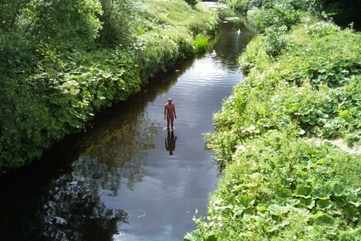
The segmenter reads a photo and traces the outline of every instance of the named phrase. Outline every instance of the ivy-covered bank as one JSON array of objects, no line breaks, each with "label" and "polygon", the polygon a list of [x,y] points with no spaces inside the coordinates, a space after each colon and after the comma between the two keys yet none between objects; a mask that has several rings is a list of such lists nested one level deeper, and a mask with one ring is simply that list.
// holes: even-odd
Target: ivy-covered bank
[{"label": "ivy-covered bank", "polygon": [[208,136],[209,145],[214,151],[220,163],[224,168],[224,175],[216,191],[211,197],[208,219],[197,220],[197,230],[185,237],[186,241],[252,241],[275,240],[315,241],[326,240],[352,241],[361,240],[361,65],[361,34],[350,28],[341,29],[329,19],[321,17],[322,1],[283,1],[279,0],[261,1],[233,1],[228,2],[235,4],[249,23],[256,27],[260,34],[253,39],[240,59],[241,66],[247,75],[246,79],[235,88],[232,96],[225,101],[221,112],[217,113],[214,120],[216,131]]},{"label": "ivy-covered bank", "polygon": [[178,61],[190,57],[206,48],[208,37],[214,31],[217,20],[216,14],[200,7],[195,1],[188,3],[182,0],[139,0],[135,1],[125,0],[66,0],[62,1],[54,0],[47,1],[37,0],[13,0],[1,5],[0,16],[0,169],[23,166],[40,157],[43,150],[66,135],[79,131],[94,114],[102,108],[109,106],[114,102],[124,100],[141,89],[146,82],[157,73],[166,70]]}]

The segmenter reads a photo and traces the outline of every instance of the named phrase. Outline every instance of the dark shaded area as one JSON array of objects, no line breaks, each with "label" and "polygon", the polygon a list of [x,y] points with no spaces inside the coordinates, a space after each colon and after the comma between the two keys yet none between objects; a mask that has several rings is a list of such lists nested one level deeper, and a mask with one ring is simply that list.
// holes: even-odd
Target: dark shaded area
[{"label": "dark shaded area", "polygon": [[45,161],[37,162],[28,169],[20,170],[15,173],[9,173],[1,178],[1,183],[0,187],[1,191],[0,208],[1,212],[0,221],[0,231],[4,240],[39,241],[60,241],[71,240],[75,241],[82,240],[94,241],[101,240],[112,240],[112,235],[116,232],[118,223],[125,222],[127,216],[124,211],[108,209],[102,204],[97,193],[97,187],[71,174],[71,167],[70,163],[77,154],[73,149],[74,140],[67,140],[67,142],[59,144],[43,158],[51,158],[53,161]]},{"label": "dark shaded area", "polygon": [[359,30],[361,30],[361,1],[357,0],[344,0],[340,1],[324,1],[324,9],[325,9],[330,13],[336,24],[337,24],[343,27],[347,27],[351,24],[353,25],[354,29]]}]

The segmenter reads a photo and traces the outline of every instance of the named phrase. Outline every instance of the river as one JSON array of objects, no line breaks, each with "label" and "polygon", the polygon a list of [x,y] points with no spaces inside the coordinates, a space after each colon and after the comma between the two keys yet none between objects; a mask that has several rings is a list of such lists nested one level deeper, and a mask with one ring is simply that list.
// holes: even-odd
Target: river
[{"label": "river", "polygon": [[[225,24],[221,28],[213,51],[203,56],[179,65],[173,71],[153,80],[149,87],[127,101],[116,105],[98,115],[85,133],[69,137],[49,150],[42,160],[1,180],[0,220],[1,240],[12,241],[63,241],[67,240],[102,241],[182,241],[185,233],[194,230],[193,216],[206,216],[209,195],[215,189],[219,172],[211,152],[206,149],[203,134],[212,131],[212,115],[221,108],[222,100],[230,94],[234,85],[243,79],[237,63],[237,58],[248,42],[251,36],[247,31],[241,31],[229,24]],[[167,132],[163,118],[163,106],[168,97],[172,97],[176,105],[177,116],[175,132]]]}]

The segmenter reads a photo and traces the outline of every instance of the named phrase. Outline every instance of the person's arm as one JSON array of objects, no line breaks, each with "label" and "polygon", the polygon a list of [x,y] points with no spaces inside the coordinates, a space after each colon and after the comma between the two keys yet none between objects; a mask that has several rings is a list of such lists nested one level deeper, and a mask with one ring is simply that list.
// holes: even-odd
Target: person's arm
[{"label": "person's arm", "polygon": [[176,113],[175,105],[172,106],[174,107],[173,109],[175,120],[177,118]]},{"label": "person's arm", "polygon": [[164,109],[164,120],[166,120],[166,115],[167,109],[165,104]]}]

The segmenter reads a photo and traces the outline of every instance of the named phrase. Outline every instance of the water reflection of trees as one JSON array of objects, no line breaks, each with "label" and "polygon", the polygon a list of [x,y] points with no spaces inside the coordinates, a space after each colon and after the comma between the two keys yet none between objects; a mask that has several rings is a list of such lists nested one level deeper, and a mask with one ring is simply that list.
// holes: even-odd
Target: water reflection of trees
[{"label": "water reflection of trees", "polygon": [[[101,189],[107,189],[116,192],[122,180],[127,180],[129,188],[143,177],[143,159],[144,151],[154,146],[153,141],[157,128],[142,111],[143,109],[138,106],[134,112],[125,113],[121,119],[116,119],[108,131],[101,130],[86,136],[92,140],[73,163],[72,168],[62,167],[64,171],[59,171],[58,175],[46,181],[39,191],[36,187],[40,184],[31,185],[33,179],[26,176],[40,175],[47,176],[49,169],[40,169],[34,168],[33,173],[25,173],[19,185],[14,185],[6,196],[2,197],[2,208],[9,209],[0,220],[0,224],[4,224],[10,228],[8,232],[2,233],[9,240],[64,241],[68,240],[77,241],[93,241],[97,240],[108,241],[112,240],[113,235],[117,233],[118,223],[127,221],[125,211],[106,208],[99,194]],[[17,196],[17,192],[23,193],[24,185],[32,189],[21,195],[22,199],[12,205],[11,196]],[[21,230],[15,235],[11,234],[12,230]],[[26,201],[27,192],[31,199]],[[19,207],[27,211],[20,211]]]},{"label": "water reflection of trees", "polygon": [[218,36],[216,42],[215,46],[215,50],[217,54],[217,58],[224,64],[232,70],[239,70],[238,59],[239,55],[245,48],[250,40],[251,40],[254,34],[247,30],[245,26],[238,26],[232,23],[228,23],[221,26],[220,31],[217,35]]},{"label": "water reflection of trees", "polygon": [[144,113],[137,115],[136,118],[132,115],[122,120],[120,124],[108,131],[103,131],[95,136],[91,143],[81,155],[78,160],[74,162],[73,167],[74,167],[73,174],[79,177],[85,178],[89,181],[97,185],[103,189],[111,190],[116,195],[122,181],[126,181],[129,189],[137,182],[141,180],[144,174],[143,159],[145,151],[154,147],[154,137],[159,126],[151,121]]},{"label": "water reflection of trees", "polygon": [[114,210],[106,208],[102,203],[98,195],[98,191],[97,187],[84,180],[79,179],[70,175],[65,175],[52,183],[52,188],[51,188],[40,212],[40,220],[41,234],[46,240],[59,241],[68,241],[66,240],[78,241],[82,240],[91,241],[101,240],[103,241],[112,240],[112,236],[117,232],[117,226],[119,222],[126,222],[127,216],[125,212],[121,210]]}]

